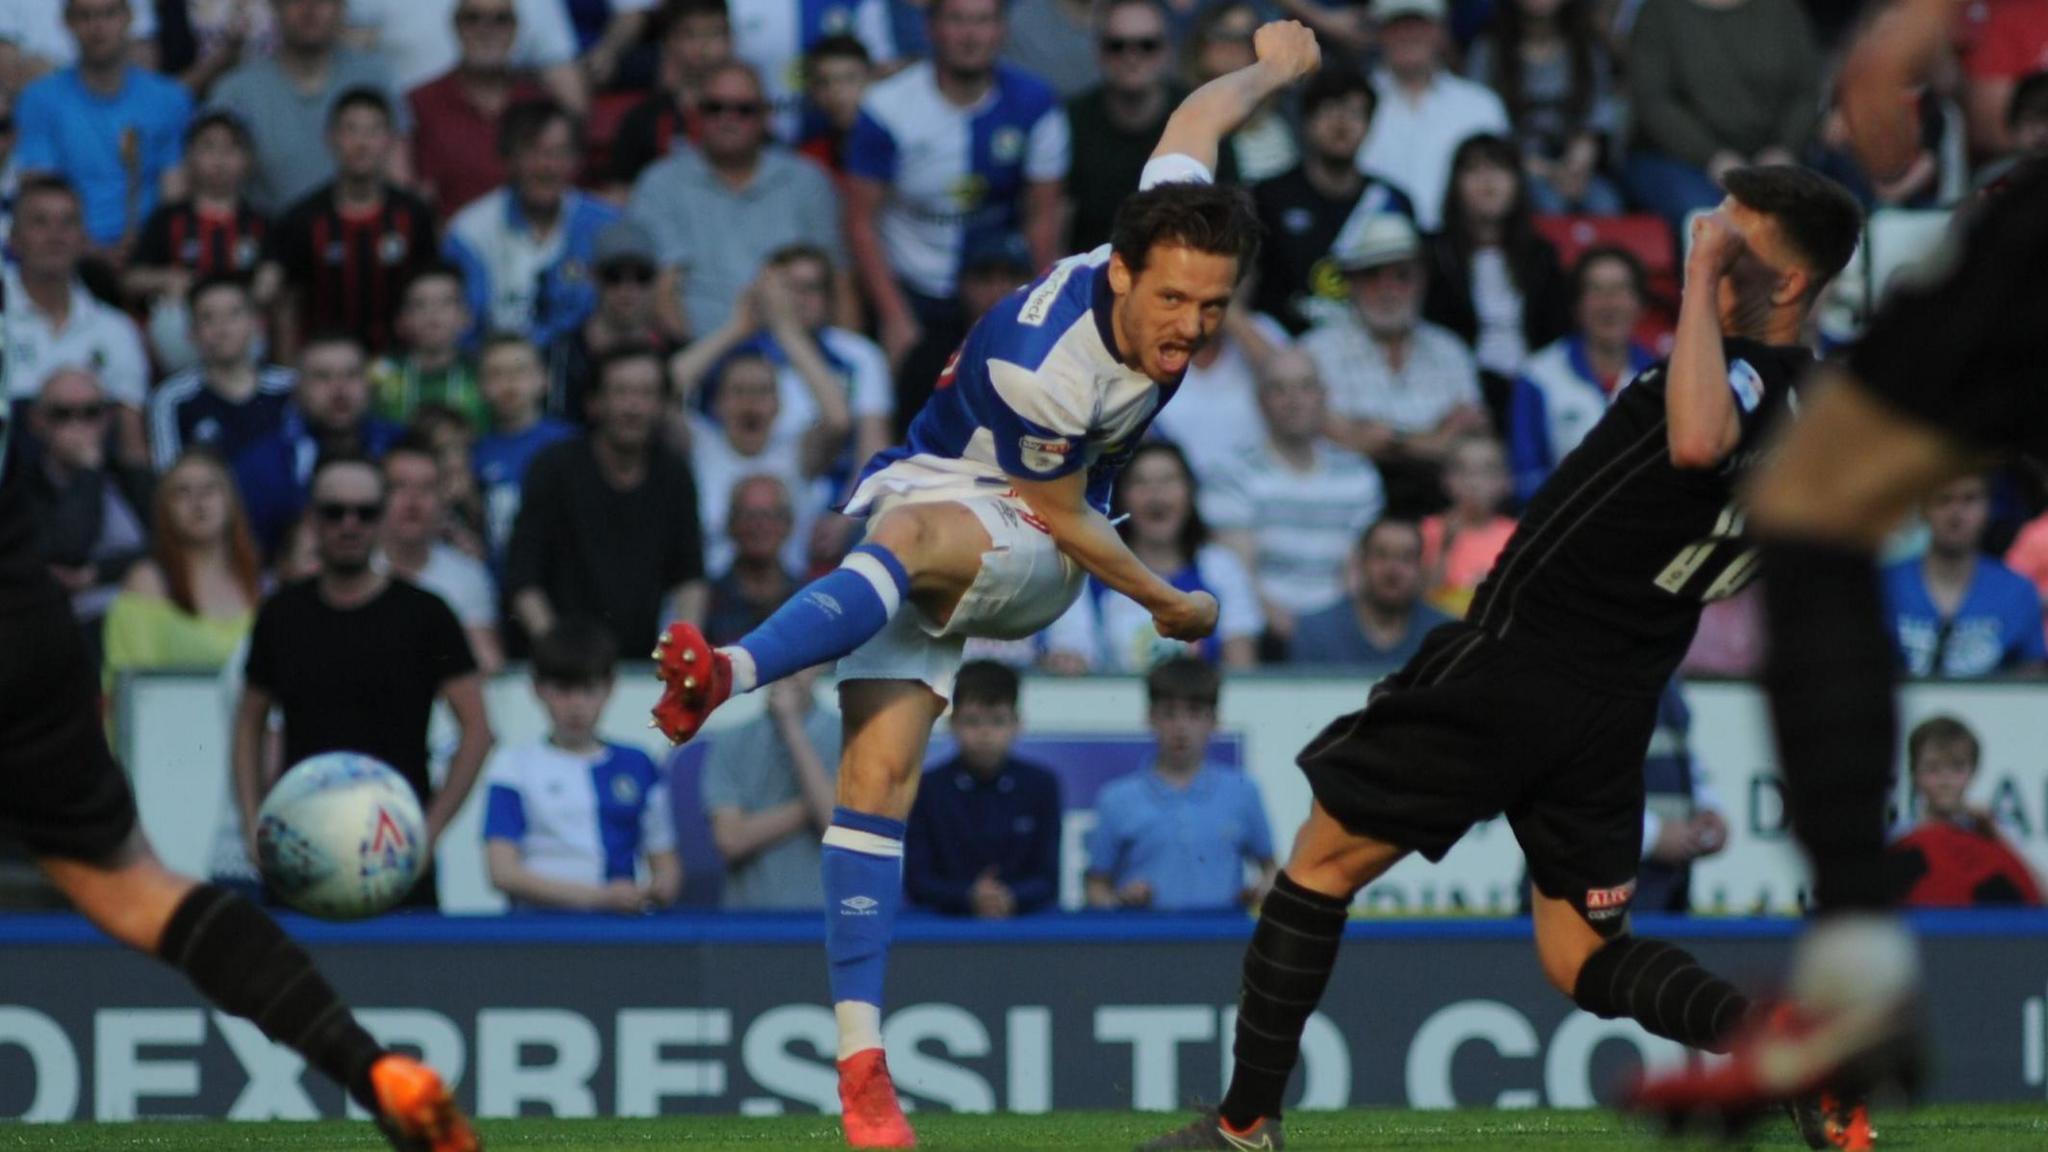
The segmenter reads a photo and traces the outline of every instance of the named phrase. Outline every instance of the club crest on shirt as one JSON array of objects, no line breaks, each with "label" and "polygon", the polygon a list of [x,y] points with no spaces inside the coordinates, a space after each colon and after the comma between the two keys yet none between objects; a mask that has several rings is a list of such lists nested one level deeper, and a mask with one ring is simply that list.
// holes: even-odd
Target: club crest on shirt
[{"label": "club crest on shirt", "polygon": [[990,139],[990,150],[992,158],[998,163],[1007,164],[1015,163],[1022,157],[1024,148],[1024,135],[1021,129],[1013,126],[1004,126],[995,130]]},{"label": "club crest on shirt", "polygon": [[637,805],[641,799],[641,791],[639,783],[632,776],[621,775],[612,777],[610,789],[614,802],[627,806]]},{"label": "club crest on shirt", "polygon": [[1063,438],[1045,438],[1027,434],[1019,438],[1020,458],[1025,466],[1035,472],[1048,473],[1058,469],[1072,450],[1072,444]]}]

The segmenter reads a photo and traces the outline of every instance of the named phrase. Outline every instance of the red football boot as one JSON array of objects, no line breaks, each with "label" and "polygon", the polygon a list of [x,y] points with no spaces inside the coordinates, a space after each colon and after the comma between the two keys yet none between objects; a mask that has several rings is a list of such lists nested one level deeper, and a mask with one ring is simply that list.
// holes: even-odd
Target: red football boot
[{"label": "red football boot", "polygon": [[849,1147],[860,1149],[903,1149],[916,1147],[916,1137],[899,1104],[882,1048],[864,1049],[838,1063],[843,1130]]},{"label": "red football boot", "polygon": [[695,736],[711,712],[727,700],[732,693],[732,672],[729,658],[713,649],[697,627],[684,621],[671,624],[661,638],[652,656],[657,662],[657,675],[664,683],[663,694],[653,710],[653,725],[674,744],[681,745]]},{"label": "red football boot", "polygon": [[404,1152],[481,1152],[482,1142],[441,1078],[430,1068],[408,1056],[393,1054],[380,1058],[372,1067],[369,1075],[381,1110],[376,1122],[394,1148]]}]

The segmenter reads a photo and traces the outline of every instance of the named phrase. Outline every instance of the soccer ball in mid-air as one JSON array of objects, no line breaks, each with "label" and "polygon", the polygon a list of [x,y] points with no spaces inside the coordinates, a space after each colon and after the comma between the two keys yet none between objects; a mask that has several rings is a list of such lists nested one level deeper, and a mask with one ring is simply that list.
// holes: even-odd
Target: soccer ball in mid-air
[{"label": "soccer ball in mid-air", "polygon": [[261,871],[273,891],[292,907],[314,916],[338,920],[362,919],[387,910],[410,893],[429,861],[424,814],[410,786],[395,770],[371,757],[351,752],[331,752],[310,757],[287,770],[266,798],[259,812],[257,842]]}]

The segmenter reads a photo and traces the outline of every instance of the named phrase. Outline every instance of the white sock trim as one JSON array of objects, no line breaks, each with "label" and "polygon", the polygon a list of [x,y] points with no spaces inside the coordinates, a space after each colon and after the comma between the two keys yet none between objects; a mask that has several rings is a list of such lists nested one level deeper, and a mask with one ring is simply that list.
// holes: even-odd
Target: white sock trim
[{"label": "white sock trim", "polygon": [[758,686],[758,672],[753,657],[743,648],[736,645],[717,649],[726,655],[730,664],[732,675],[732,695],[741,695],[751,692]]},{"label": "white sock trim", "polygon": [[837,1059],[843,1061],[863,1051],[883,1047],[879,1005],[858,1001],[840,1001],[833,1004],[839,1035]]},{"label": "white sock trim", "polygon": [[903,840],[834,824],[827,829],[821,838],[823,846],[839,848],[874,857],[900,859],[903,855]]},{"label": "white sock trim", "polygon": [[844,559],[840,567],[859,576],[869,583],[881,600],[887,617],[893,617],[900,607],[902,596],[893,576],[882,562],[870,554],[855,551]]}]

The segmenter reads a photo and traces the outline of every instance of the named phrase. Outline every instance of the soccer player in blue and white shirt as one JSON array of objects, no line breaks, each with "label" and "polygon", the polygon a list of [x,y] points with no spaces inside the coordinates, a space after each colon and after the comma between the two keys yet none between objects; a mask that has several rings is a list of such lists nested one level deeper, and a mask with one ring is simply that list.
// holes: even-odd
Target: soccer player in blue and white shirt
[{"label": "soccer player in blue and white shirt", "polygon": [[966,639],[1028,637],[1072,605],[1088,575],[1143,606],[1167,639],[1200,640],[1217,625],[1217,602],[1205,592],[1183,592],[1152,572],[1125,545],[1104,513],[1111,483],[1202,347],[1215,338],[1237,283],[1256,253],[1257,221],[1247,195],[1209,182],[1219,141],[1265,99],[1316,68],[1320,54],[1308,29],[1287,21],[1258,30],[1256,63],[1201,87],[1170,118],[1138,190],[1119,212],[1110,246],[1063,261],[981,318],[901,445],[879,455],[866,467],[846,511],[869,520],[867,537],[838,569],[807,586],[734,646],[713,650],[689,623],[672,624],[657,653],[667,685],[654,717],[670,740],[688,740],[725,699],[836,658],[845,731],[834,820],[823,838],[827,925],[845,1133],[854,1148],[908,1147],[915,1143],[885,1068],[881,1032],[883,969],[894,913],[900,901],[902,842],[932,724],[945,710]]},{"label": "soccer player in blue and white shirt", "polygon": [[536,641],[532,655],[533,683],[549,719],[549,734],[541,740],[499,750],[488,769],[484,836],[491,883],[520,906],[635,914],[675,902],[683,880],[666,786],[652,760],[640,749],[601,740],[595,732],[613,689],[616,651],[608,632],[592,622],[570,619]]},{"label": "soccer player in blue and white shirt", "polygon": [[954,294],[964,255],[991,237],[1023,233],[1036,268],[1045,268],[1056,259],[1069,147],[1067,121],[1054,90],[1039,78],[998,62],[1004,32],[1002,0],[933,0],[927,14],[933,57],[869,87],[845,147],[846,240],[864,287],[876,308],[883,345],[897,365],[926,331],[956,339],[962,327]]}]

